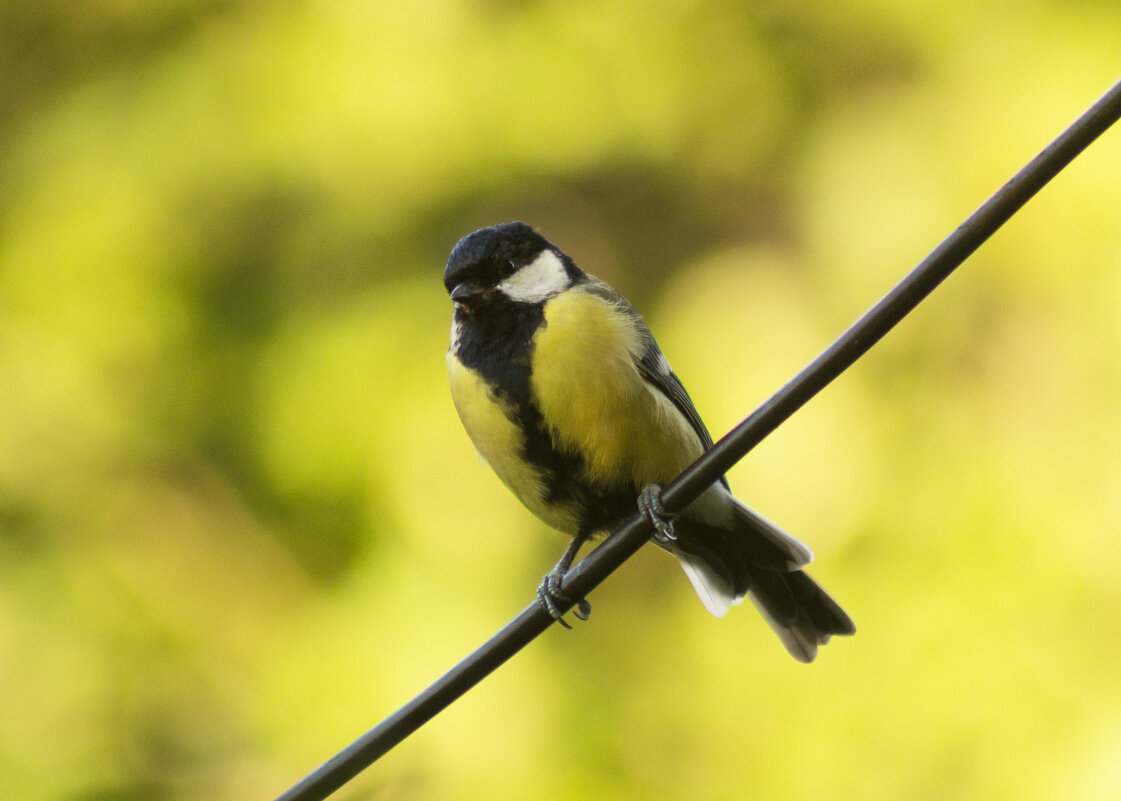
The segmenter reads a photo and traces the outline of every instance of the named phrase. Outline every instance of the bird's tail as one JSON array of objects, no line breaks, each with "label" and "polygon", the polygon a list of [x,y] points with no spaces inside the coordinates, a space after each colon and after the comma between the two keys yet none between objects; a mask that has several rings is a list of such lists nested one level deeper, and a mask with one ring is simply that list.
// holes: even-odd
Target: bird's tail
[{"label": "bird's tail", "polygon": [[814,557],[807,546],[733,499],[736,505],[736,527],[734,531],[694,524],[678,528],[682,535],[669,549],[677,556],[702,602],[711,613],[719,617],[748,596],[794,658],[806,663],[814,660],[819,645],[826,644],[832,635],[852,635],[856,627],[841,607],[801,568]]}]

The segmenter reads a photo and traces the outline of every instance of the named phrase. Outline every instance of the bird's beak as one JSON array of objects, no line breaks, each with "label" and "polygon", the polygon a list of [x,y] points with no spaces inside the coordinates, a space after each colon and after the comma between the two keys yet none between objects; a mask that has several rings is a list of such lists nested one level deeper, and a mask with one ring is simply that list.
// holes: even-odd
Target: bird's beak
[{"label": "bird's beak", "polygon": [[453,288],[449,294],[451,299],[458,304],[468,304],[473,300],[479,297],[483,294],[484,290],[480,288],[467,283],[460,283]]}]

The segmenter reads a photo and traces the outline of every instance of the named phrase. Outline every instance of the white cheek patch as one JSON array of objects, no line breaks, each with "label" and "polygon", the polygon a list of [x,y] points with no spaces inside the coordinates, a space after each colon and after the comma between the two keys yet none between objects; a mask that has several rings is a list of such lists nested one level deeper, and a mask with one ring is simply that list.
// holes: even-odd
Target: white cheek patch
[{"label": "white cheek patch", "polygon": [[551,250],[545,250],[532,262],[524,266],[511,276],[499,284],[496,288],[513,301],[528,303],[537,303],[568,288],[572,282],[558,256]]}]

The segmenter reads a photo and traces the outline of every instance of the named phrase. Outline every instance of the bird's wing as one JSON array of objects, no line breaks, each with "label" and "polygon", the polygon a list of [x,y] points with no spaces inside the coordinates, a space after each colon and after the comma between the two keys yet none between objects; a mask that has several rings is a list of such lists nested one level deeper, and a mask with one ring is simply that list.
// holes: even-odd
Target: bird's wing
[{"label": "bird's wing", "polygon": [[[637,369],[646,382],[662,393],[685,418],[701,442],[703,450],[707,450],[713,446],[712,438],[683,385],[670,366],[641,314],[631,306],[625,298],[605,283],[589,276],[586,290],[616,305],[634,320],[643,342],[643,349],[636,363]],[[721,477],[721,483],[728,489],[726,477]]]},{"label": "bird's wing", "polygon": [[[642,326],[647,337],[646,345],[637,365],[640,373],[646,381],[665,395],[688,421],[700,440],[705,451],[713,446],[712,438],[684,387],[670,367],[669,363],[643,321]],[[720,481],[726,489],[730,487],[725,476],[721,476]]]}]

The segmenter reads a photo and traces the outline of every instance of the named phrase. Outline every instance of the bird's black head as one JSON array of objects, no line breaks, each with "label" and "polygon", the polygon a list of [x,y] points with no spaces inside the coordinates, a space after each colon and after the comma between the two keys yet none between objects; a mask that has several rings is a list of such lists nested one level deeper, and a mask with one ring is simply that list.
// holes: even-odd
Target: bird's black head
[{"label": "bird's black head", "polygon": [[514,302],[538,302],[569,287],[580,276],[580,271],[567,256],[529,226],[520,222],[510,222],[478,230],[462,238],[451,251],[444,275],[444,284],[454,302],[465,307],[475,306],[497,295]]}]

